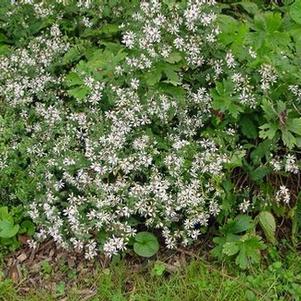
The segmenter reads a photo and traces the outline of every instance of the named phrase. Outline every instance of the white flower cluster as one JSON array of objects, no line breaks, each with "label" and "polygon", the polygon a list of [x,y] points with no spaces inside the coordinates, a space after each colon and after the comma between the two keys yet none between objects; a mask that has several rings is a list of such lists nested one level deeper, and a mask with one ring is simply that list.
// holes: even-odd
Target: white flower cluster
[{"label": "white flower cluster", "polygon": [[298,174],[300,169],[298,165],[296,156],[292,154],[286,154],[282,159],[279,157],[272,158],[270,161],[270,165],[271,165],[274,171],[278,172],[283,171],[294,174]]},{"label": "white flower cluster", "polygon": [[275,70],[273,66],[268,64],[263,64],[260,69],[259,72],[261,76],[261,87],[263,91],[268,91],[274,83],[276,83],[278,77]]},{"label": "white flower cluster", "polygon": [[188,0],[187,6],[184,10],[177,4],[167,8],[159,0],[152,0],[150,1],[141,1],[140,10],[133,15],[134,22],[123,25],[129,28],[123,35],[122,42],[130,49],[134,48],[141,51],[140,57],[132,58],[127,61],[131,67],[139,65],[141,69],[150,68],[152,63],[161,59],[166,59],[173,53],[177,51],[181,52],[186,58],[188,63],[195,67],[201,67],[205,62],[204,53],[209,51],[216,39],[220,29],[216,25],[216,20],[217,16],[214,10],[215,1]]},{"label": "white flower cluster", "polygon": [[301,88],[297,85],[290,85],[289,87],[289,91],[291,91],[296,98],[297,102],[299,102],[300,104],[301,100]]},{"label": "white flower cluster", "polygon": [[0,95],[5,98],[10,105],[15,107],[18,106],[27,105],[34,102],[34,95],[43,95],[49,90],[48,86],[59,84],[61,78],[51,75],[48,70],[55,59],[65,52],[69,49],[69,44],[63,40],[61,33],[57,25],[53,25],[50,30],[50,33],[37,37],[31,41],[27,48],[17,50],[9,57],[3,57],[0,62],[0,78],[1,86]]},{"label": "white flower cluster", "polygon": [[281,185],[279,189],[276,194],[276,201],[280,203],[281,202],[282,202],[287,205],[289,204],[291,196],[290,195],[289,189],[284,185]]},{"label": "white flower cluster", "polygon": [[[11,55],[0,60],[1,98],[23,119],[26,135],[17,138],[15,147],[27,156],[26,168],[28,175],[35,187],[28,209],[29,215],[39,227],[36,239],[41,240],[51,237],[60,246],[85,253],[86,259],[91,259],[101,250],[110,256],[125,249],[129,241],[137,232],[137,224],[161,230],[167,246],[172,249],[179,243],[186,245],[197,239],[212,217],[216,217],[222,209],[221,204],[224,194],[221,184],[224,179],[224,167],[229,163],[236,146],[224,141],[224,136],[236,138],[232,131],[226,130],[214,133],[206,128],[212,109],[212,100],[208,89],[201,86],[193,87],[182,83],[183,73],[193,70],[206,64],[214,70],[208,81],[221,75],[225,65],[231,70],[237,65],[231,52],[225,55],[225,61],[211,58],[219,28],[215,25],[215,0],[189,0],[185,8],[178,5],[168,6],[157,0],[141,1],[139,10],[133,16],[134,21],[125,24],[122,40],[130,54],[115,69],[114,75],[102,82],[88,72],[84,74],[83,87],[90,91],[81,99],[76,101],[64,90],[62,70],[57,75],[55,64],[71,46],[64,39],[57,25],[52,26],[49,32],[35,38],[27,47],[18,49]],[[146,88],[141,71],[167,60],[185,59],[186,70],[174,71],[170,74],[164,69],[165,76],[177,77],[169,86],[183,92],[180,99],[177,93]],[[237,81],[237,90],[242,96],[242,102],[252,106],[253,100],[247,78]],[[91,1],[80,1],[79,6],[89,7]]]},{"label": "white flower cluster", "polygon": [[234,73],[231,78],[234,84],[234,90],[239,96],[239,102],[242,104],[251,108],[255,108],[256,106],[256,99],[253,92],[253,88],[250,83],[250,78],[249,80],[248,76],[244,76],[240,73]]}]

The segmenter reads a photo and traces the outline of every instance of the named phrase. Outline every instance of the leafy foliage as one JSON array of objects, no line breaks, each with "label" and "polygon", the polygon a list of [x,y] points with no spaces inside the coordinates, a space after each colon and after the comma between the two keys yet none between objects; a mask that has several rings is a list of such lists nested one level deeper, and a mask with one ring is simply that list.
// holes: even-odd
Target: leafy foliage
[{"label": "leafy foliage", "polygon": [[2,1],[0,5],[0,112],[0,196],[4,205],[10,207],[0,222],[1,242],[16,240],[17,234],[33,232],[29,220],[16,221],[7,212],[20,205],[38,228],[30,245],[34,248],[37,241],[53,238],[59,246],[85,253],[86,259],[91,259],[100,251],[112,256],[125,249],[133,242],[134,252],[145,257],[153,256],[159,248],[157,240],[148,232],[137,232],[140,228],[159,231],[168,249],[180,244],[189,245],[204,233],[213,220],[222,225],[221,237],[217,238],[216,256],[234,258],[242,269],[259,262],[259,253],[265,247],[260,237],[253,232],[257,221],[270,244],[276,244],[276,216],[292,218],[294,238],[299,230],[297,194],[300,188],[301,106],[301,75],[300,71],[301,43],[300,1],[284,1],[282,6],[268,4],[264,1],[175,1],[132,1],[128,0],[58,1]]},{"label": "leafy foliage", "polygon": [[266,247],[259,236],[254,234],[254,223],[251,217],[244,215],[239,215],[233,220],[231,220],[220,229],[222,236],[214,238],[214,242],[216,243],[216,247],[212,251],[213,255],[221,259],[226,258],[231,258],[235,257],[235,262],[241,269],[245,269],[255,264],[259,264],[261,256],[260,255],[260,251]]},{"label": "leafy foliage", "polygon": [[0,207],[0,241],[1,245],[8,247],[12,250],[17,248],[20,244],[18,240],[18,235],[24,234],[32,236],[35,231],[35,227],[33,223],[28,219],[24,218],[23,214],[15,208],[14,212],[8,210],[8,207],[4,206],[5,207]]},{"label": "leafy foliage", "polygon": [[135,237],[135,241],[133,247],[136,254],[143,257],[151,257],[157,253],[159,249],[159,243],[156,237],[152,233],[146,232],[139,232]]}]

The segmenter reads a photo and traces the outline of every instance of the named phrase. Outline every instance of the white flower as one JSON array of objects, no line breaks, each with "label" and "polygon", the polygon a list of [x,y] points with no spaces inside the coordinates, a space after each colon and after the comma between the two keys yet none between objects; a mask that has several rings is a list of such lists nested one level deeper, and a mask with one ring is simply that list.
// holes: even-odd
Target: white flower
[{"label": "white flower", "polygon": [[127,31],[123,36],[122,41],[126,46],[127,47],[130,49],[132,49],[134,47],[135,39],[136,36],[135,33],[131,32],[132,31]]},{"label": "white flower", "polygon": [[250,200],[248,200],[244,199],[242,203],[239,204],[239,209],[241,212],[246,213],[248,210],[250,206]]},{"label": "white flower", "polygon": [[286,204],[289,204],[290,200],[290,196],[289,189],[285,186],[283,185],[282,184],[276,194],[276,201],[278,202],[282,202]]}]

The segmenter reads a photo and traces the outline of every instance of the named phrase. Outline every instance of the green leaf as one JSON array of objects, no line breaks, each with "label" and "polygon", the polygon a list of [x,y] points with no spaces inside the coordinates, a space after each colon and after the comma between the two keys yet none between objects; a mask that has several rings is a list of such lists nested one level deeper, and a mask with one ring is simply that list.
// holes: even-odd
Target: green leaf
[{"label": "green leaf", "polygon": [[259,133],[259,137],[264,139],[268,139],[272,140],[275,136],[277,132],[278,128],[276,124],[272,123],[266,123],[258,128],[262,129],[261,130]]},{"label": "green leaf", "polygon": [[252,264],[258,264],[260,261],[261,256],[260,251],[264,249],[265,247],[259,236],[246,234],[241,238],[239,242],[237,242],[240,251],[236,259],[236,263],[241,269],[245,269],[247,268]]},{"label": "green leaf", "polygon": [[251,117],[247,115],[243,115],[240,121],[241,130],[244,135],[248,138],[253,139],[257,138],[258,133],[257,128],[254,122]]},{"label": "green leaf", "polygon": [[286,128],[290,131],[296,134],[301,136],[301,118],[294,118],[292,119],[288,119],[287,123],[286,124]]},{"label": "green leaf", "polygon": [[301,0],[295,0],[295,2],[291,5],[290,10],[290,15],[291,17],[296,23],[301,24]]},{"label": "green leaf", "polygon": [[159,261],[157,261],[154,266],[152,270],[152,274],[156,276],[162,276],[164,273],[166,269],[166,267],[164,263]]},{"label": "green leaf", "polygon": [[300,234],[301,224],[301,193],[299,193],[295,207],[292,210],[291,218],[292,220],[292,240],[295,246],[298,242],[298,239]]},{"label": "green leaf", "polygon": [[4,206],[2,207],[0,207],[0,220],[7,219],[12,219],[12,218],[8,211],[8,207]]},{"label": "green leaf", "polygon": [[56,285],[56,294],[57,296],[61,296],[65,294],[65,284],[62,280],[60,283]]},{"label": "green leaf", "polygon": [[21,223],[21,228],[22,232],[27,234],[31,236],[35,233],[35,227],[33,223],[29,220],[26,220]]},{"label": "green leaf", "polygon": [[120,31],[119,26],[116,24],[106,24],[101,27],[100,32],[106,34],[114,34]]},{"label": "green leaf", "polygon": [[180,62],[182,59],[182,57],[180,53],[178,52],[172,52],[165,60],[168,62],[172,64]]},{"label": "green leaf", "polygon": [[252,151],[250,156],[254,164],[258,164],[260,163],[262,158],[268,154],[269,154],[270,151],[272,147],[272,143],[270,140],[266,140],[260,143],[256,146],[255,150]]},{"label": "green leaf", "polygon": [[249,263],[248,260],[246,253],[245,247],[243,245],[240,249],[238,256],[236,258],[235,262],[241,269],[245,269],[247,268]]},{"label": "green leaf", "polygon": [[228,242],[226,243],[225,243],[223,247],[223,252],[222,250],[223,254],[224,254],[228,256],[232,256],[238,253],[239,252],[239,248],[236,242]]},{"label": "green leaf", "polygon": [[81,87],[78,87],[68,90],[69,95],[73,96],[74,97],[79,100],[83,100],[88,94],[90,91],[90,89],[89,88],[84,86],[79,86]]},{"label": "green leaf", "polygon": [[19,229],[19,225],[14,225],[11,221],[7,220],[1,220],[0,223],[0,237],[3,238],[11,238],[15,236],[18,233]]},{"label": "green leaf", "polygon": [[263,211],[259,213],[258,217],[259,223],[263,230],[268,241],[274,244],[276,243],[275,230],[276,232],[276,224],[274,216],[270,212],[266,211]]},{"label": "green leaf", "polygon": [[247,215],[239,215],[235,218],[234,223],[234,224],[232,228],[232,233],[238,234],[236,233],[241,233],[250,229],[253,227],[253,221],[251,217]]},{"label": "green leaf", "polygon": [[261,180],[267,175],[271,172],[270,168],[265,166],[261,166],[257,168],[256,169],[251,171],[250,174],[251,179],[254,181],[259,181]]},{"label": "green leaf", "polygon": [[296,144],[296,139],[294,135],[286,129],[283,129],[282,132],[282,139],[284,144],[290,149],[292,149]]},{"label": "green leaf", "polygon": [[178,85],[180,81],[179,77],[177,73],[174,69],[168,67],[164,69],[164,72],[167,77],[168,81],[166,81],[176,86]]},{"label": "green leaf", "polygon": [[65,54],[63,58],[63,64],[69,64],[80,59],[83,54],[81,47],[79,45],[75,45],[75,46],[69,49]]},{"label": "green leaf", "polygon": [[139,232],[135,237],[134,250],[137,255],[144,257],[151,257],[157,253],[159,249],[159,244],[157,239],[156,236],[151,233],[147,232]]},{"label": "green leaf", "polygon": [[249,13],[254,15],[255,14],[259,11],[257,4],[247,1],[241,1],[243,2],[235,3],[236,4],[237,4],[243,7],[243,9],[244,9]]},{"label": "green leaf", "polygon": [[65,78],[65,81],[66,83],[69,87],[78,85],[82,85],[83,83],[83,81],[78,74],[74,72],[70,72]]},{"label": "green leaf", "polygon": [[152,86],[159,82],[161,78],[162,74],[160,69],[156,68],[154,68],[154,69],[146,73],[145,76],[146,83],[151,86]]}]

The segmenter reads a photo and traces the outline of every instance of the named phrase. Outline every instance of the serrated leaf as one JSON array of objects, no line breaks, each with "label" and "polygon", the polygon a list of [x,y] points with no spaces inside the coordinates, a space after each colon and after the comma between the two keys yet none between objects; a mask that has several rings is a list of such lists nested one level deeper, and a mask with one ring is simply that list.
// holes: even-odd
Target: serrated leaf
[{"label": "serrated leaf", "polygon": [[291,17],[296,23],[301,24],[301,0],[295,0],[295,1],[290,7],[290,15]]},{"label": "serrated leaf", "polygon": [[232,229],[233,233],[238,234],[236,233],[241,233],[250,229],[253,227],[253,221],[251,217],[247,215],[239,215],[235,218],[234,222],[235,222]]},{"label": "serrated leaf", "polygon": [[264,139],[268,139],[272,140],[275,136],[277,132],[278,128],[276,124],[270,123],[266,123],[258,128],[262,129],[261,130],[259,133],[259,137]]},{"label": "serrated leaf", "polygon": [[274,244],[276,243],[276,239],[275,235],[276,229],[276,224],[274,216],[270,212],[266,211],[263,211],[259,213],[258,218],[259,223],[263,230],[266,237],[268,241]]},{"label": "serrated leaf", "polygon": [[143,257],[151,257],[157,253],[159,249],[159,243],[156,237],[156,236],[151,233],[147,232],[139,232],[135,237],[135,242],[133,247],[136,254]]},{"label": "serrated leaf", "polygon": [[237,242],[228,242],[226,243],[225,243],[223,247],[223,252],[222,250],[223,254],[224,254],[228,256],[232,256],[238,253],[239,252],[239,248],[237,244],[235,243]]},{"label": "serrated leaf", "polygon": [[296,144],[296,139],[294,135],[286,129],[282,130],[282,139],[284,144],[290,149],[292,149]]},{"label": "serrated leaf", "polygon": [[246,255],[246,251],[244,246],[243,245],[240,249],[238,256],[236,258],[235,262],[241,269],[245,269],[247,268],[249,263],[248,260],[248,259]]},{"label": "serrated leaf", "polygon": [[286,128],[290,131],[296,134],[301,136],[301,118],[294,118],[292,119],[288,119],[287,123],[286,124]]}]

